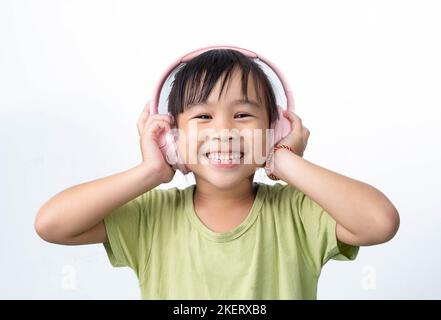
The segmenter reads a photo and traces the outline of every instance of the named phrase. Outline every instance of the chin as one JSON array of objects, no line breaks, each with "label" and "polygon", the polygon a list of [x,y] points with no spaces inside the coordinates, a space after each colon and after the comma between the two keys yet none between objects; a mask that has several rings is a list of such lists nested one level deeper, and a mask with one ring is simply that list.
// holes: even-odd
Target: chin
[{"label": "chin", "polygon": [[208,166],[197,166],[197,168],[193,168],[192,170],[196,175],[210,183],[211,185],[215,186],[219,189],[223,189],[228,190],[242,182],[246,179],[251,179],[256,169],[253,165],[241,165],[233,169],[227,168],[219,168]]}]

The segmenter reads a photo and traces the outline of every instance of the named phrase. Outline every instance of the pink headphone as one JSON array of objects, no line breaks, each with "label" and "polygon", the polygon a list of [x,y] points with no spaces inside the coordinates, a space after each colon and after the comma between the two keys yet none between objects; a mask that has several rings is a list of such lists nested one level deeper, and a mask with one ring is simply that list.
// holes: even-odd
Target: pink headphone
[{"label": "pink headphone", "polygon": [[[185,63],[199,55],[207,51],[214,49],[230,49],[238,51],[252,59],[259,59],[269,66],[279,79],[283,87],[285,93],[287,106],[286,110],[294,112],[294,101],[292,92],[285,78],[275,65],[261,55],[245,49],[233,46],[220,46],[211,46],[202,48],[191,52],[174,61],[166,70],[159,80],[154,92],[154,98],[150,102],[150,114],[158,114],[158,110],[160,94],[165,81],[176,68],[183,63]],[[174,170],[179,170],[184,174],[191,172],[180,155],[176,141],[173,135],[168,132],[163,132],[159,138],[159,146],[165,158]],[[272,125],[274,141],[273,146],[291,132],[291,123],[284,117],[282,113],[284,109],[278,105],[279,119]]]}]

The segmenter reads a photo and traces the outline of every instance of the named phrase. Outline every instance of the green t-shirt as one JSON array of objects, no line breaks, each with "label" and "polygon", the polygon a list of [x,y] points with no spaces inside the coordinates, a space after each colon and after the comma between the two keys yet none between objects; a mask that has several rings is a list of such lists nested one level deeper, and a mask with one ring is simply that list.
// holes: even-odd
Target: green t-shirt
[{"label": "green t-shirt", "polygon": [[341,260],[355,260],[360,247],[341,243],[336,237],[336,221],[322,208],[302,192],[287,184],[277,183],[273,186],[258,182],[256,197],[249,213],[243,222],[232,231],[220,233],[208,229],[196,215],[193,204],[194,184],[183,190],[175,187],[168,189],[152,189],[120,207],[104,219],[109,241],[104,244],[109,260],[114,267],[128,266],[134,270],[138,278],[142,299],[316,299],[317,285],[322,266],[330,259]]}]

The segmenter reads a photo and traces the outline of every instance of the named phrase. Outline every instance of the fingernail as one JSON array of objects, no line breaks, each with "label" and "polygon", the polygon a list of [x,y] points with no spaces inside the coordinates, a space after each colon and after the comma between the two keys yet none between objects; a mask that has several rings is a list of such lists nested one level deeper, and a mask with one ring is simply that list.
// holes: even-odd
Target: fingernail
[{"label": "fingernail", "polygon": [[168,116],[169,115],[171,119],[171,123],[174,124],[175,122],[174,116],[170,113],[172,112],[168,112]]}]

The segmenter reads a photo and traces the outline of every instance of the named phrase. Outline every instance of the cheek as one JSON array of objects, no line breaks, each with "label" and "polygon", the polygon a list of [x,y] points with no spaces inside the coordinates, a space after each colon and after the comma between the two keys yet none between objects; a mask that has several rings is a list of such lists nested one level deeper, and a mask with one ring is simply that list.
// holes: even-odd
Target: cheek
[{"label": "cheek", "polygon": [[270,137],[266,136],[268,135],[270,131],[266,127],[262,128],[263,127],[258,127],[253,129],[252,134],[252,139],[251,139],[253,147],[260,150],[265,150],[266,148],[266,144]]},{"label": "cheek", "polygon": [[198,162],[198,152],[203,142],[196,139],[197,138],[193,138],[186,132],[181,130],[179,137],[176,141],[177,146],[181,157],[186,164],[193,165]]},{"label": "cheek", "polygon": [[244,136],[244,143],[246,152],[244,161],[248,164],[260,165],[263,164],[266,159],[267,153],[269,149],[266,142],[270,141],[267,136],[268,132],[266,129],[258,128],[254,128],[253,130],[249,130]]}]

